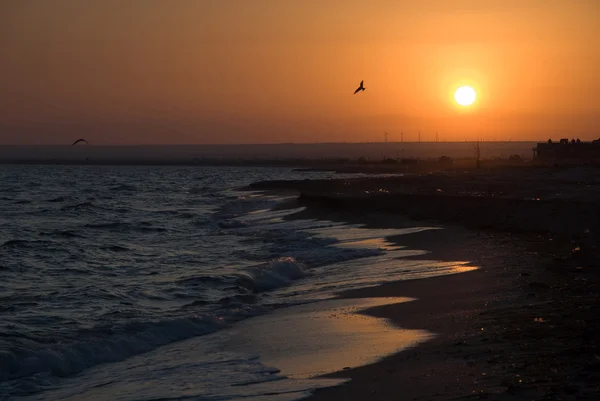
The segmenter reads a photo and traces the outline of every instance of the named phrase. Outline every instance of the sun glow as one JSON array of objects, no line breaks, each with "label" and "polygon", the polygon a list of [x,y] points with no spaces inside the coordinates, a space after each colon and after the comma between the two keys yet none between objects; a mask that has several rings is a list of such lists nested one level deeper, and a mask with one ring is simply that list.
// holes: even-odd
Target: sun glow
[{"label": "sun glow", "polygon": [[470,106],[475,102],[476,98],[476,91],[472,87],[468,86],[462,86],[455,91],[454,97],[457,103],[462,106]]}]

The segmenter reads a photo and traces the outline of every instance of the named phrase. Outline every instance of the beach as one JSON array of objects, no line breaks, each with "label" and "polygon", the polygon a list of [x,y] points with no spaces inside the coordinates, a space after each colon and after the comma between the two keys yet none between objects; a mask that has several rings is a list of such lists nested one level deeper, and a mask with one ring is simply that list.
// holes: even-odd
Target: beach
[{"label": "beach", "polygon": [[0,331],[0,398],[28,400],[118,400],[122,401],[194,399],[293,401],[311,396],[324,399],[451,399],[475,397],[494,399],[597,399],[597,235],[593,204],[597,179],[590,169],[527,172],[515,175],[514,170],[378,176],[270,168],[222,168],[103,166],[4,166],[1,206],[8,223],[0,232],[3,301]]},{"label": "beach", "polygon": [[[259,183],[252,187],[292,191],[299,194],[298,204],[308,207],[294,218],[314,217],[365,223],[370,227],[385,228],[401,226],[406,216],[443,222],[445,229],[405,235],[397,241],[405,246],[422,244],[425,237],[433,253],[427,256],[442,260],[467,260],[480,267],[475,271],[438,277],[403,281],[341,293],[339,298],[411,297],[415,301],[381,306],[360,312],[389,320],[403,329],[427,330],[435,334],[434,338],[372,364],[327,375],[328,378],[350,378],[349,383],[319,390],[309,399],[324,400],[438,400],[461,399],[518,400],[595,400],[599,397],[600,359],[598,348],[598,315],[596,221],[589,218],[587,205],[593,201],[595,177],[576,171],[559,171],[561,179],[539,180],[533,175],[524,179],[504,175],[502,181],[483,176],[457,175],[448,180],[437,177],[403,177],[369,178],[329,182],[309,181]],[[488,192],[470,195],[438,193],[448,189],[476,192],[484,183]],[[551,192],[556,195],[546,203],[535,198],[547,198]],[[503,190],[504,196],[488,196]],[[562,213],[569,214],[569,220],[564,222]],[[440,192],[440,184],[446,182],[446,187]]]},{"label": "beach", "polygon": [[[301,399],[320,388],[342,384],[346,379],[311,379],[335,371],[367,365],[428,340],[434,334],[425,329],[402,329],[389,320],[357,313],[372,307],[414,302],[412,297],[335,298],[337,293],[416,277],[431,277],[476,269],[466,261],[429,259],[427,236],[408,246],[400,243],[418,232],[439,230],[439,225],[396,219],[389,229],[368,228],[345,217],[327,216],[329,208],[301,206],[295,195],[243,191],[250,183],[267,179],[292,180],[341,178],[348,176],[324,172],[296,172],[288,168],[112,166],[1,166],[2,195],[0,205],[6,221],[0,232],[2,306],[0,310],[0,399],[41,400],[107,400],[132,401],[186,398],[232,400],[289,401]],[[391,237],[405,238],[395,246]],[[325,216],[309,215],[322,210]]]},{"label": "beach", "polygon": [[0,401],[299,401],[600,400],[599,246],[600,242],[600,0],[572,1],[297,1],[80,1],[0,1],[0,379]]}]

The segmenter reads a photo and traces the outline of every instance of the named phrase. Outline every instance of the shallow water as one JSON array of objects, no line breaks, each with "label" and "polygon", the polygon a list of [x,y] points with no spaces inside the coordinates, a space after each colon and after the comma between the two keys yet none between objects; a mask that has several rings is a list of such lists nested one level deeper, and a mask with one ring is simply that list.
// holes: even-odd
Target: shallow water
[{"label": "shallow water", "polygon": [[[465,264],[403,258],[427,252],[390,245],[384,238],[430,228],[424,227],[396,230],[370,230],[354,225],[312,220],[286,220],[282,218],[294,210],[270,211],[285,198],[237,190],[251,182],[267,179],[328,178],[328,173],[298,173],[285,169],[261,168],[226,168],[1,166],[0,179],[0,398],[58,399],[96,399],[100,400],[195,399],[295,399],[309,390],[328,383],[287,378],[276,367],[265,367],[255,349],[228,349],[222,337],[239,321],[284,307],[330,298],[334,292],[401,279],[446,274],[471,268]],[[181,345],[193,339],[195,350],[181,351]],[[177,372],[176,379],[169,372]]]}]

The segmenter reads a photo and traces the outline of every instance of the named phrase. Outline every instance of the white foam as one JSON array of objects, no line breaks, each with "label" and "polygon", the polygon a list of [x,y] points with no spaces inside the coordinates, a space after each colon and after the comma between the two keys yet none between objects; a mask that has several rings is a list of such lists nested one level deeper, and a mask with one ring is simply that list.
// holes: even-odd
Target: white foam
[{"label": "white foam", "polygon": [[308,276],[303,266],[293,258],[289,257],[282,257],[265,264],[263,264],[247,269],[246,272],[240,274],[241,277],[245,277],[249,279],[251,284],[252,289],[256,292],[262,292],[289,285],[293,281]]}]

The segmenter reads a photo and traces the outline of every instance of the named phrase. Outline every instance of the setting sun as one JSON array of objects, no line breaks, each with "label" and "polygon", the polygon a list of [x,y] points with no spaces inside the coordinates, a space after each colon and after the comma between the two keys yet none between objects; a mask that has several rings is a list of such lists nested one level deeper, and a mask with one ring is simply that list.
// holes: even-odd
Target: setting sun
[{"label": "setting sun", "polygon": [[454,97],[457,103],[462,106],[468,106],[474,103],[476,96],[476,92],[472,87],[468,86],[462,86],[455,91]]}]

